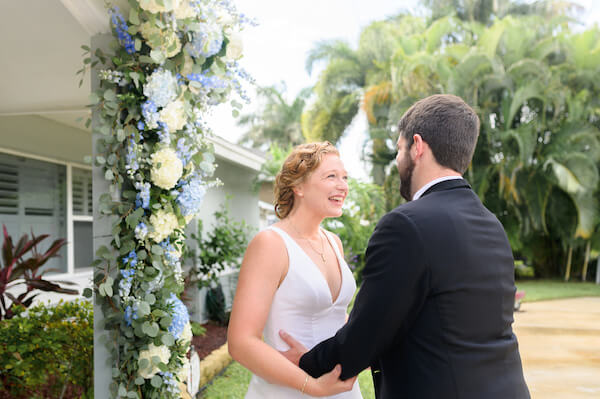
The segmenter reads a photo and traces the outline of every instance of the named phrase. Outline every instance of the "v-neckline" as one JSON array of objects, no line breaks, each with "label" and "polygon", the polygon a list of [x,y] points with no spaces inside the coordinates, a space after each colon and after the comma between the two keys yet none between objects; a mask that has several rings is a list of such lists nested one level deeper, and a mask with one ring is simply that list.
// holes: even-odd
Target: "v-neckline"
[{"label": "v-neckline", "polygon": [[313,265],[316,270],[321,277],[321,279],[324,283],[326,288],[330,295],[331,305],[334,305],[340,299],[341,293],[343,287],[344,279],[341,262],[337,252],[330,240],[329,237],[321,227],[319,230],[323,235],[324,234],[327,241],[332,248],[337,262],[338,268],[338,272],[340,276],[340,285],[339,290],[334,301],[333,294],[330,288],[325,275],[318,266],[315,262],[308,254],[301,245],[284,230],[280,228],[275,226],[270,227],[275,228],[283,232],[298,248],[304,255]]}]

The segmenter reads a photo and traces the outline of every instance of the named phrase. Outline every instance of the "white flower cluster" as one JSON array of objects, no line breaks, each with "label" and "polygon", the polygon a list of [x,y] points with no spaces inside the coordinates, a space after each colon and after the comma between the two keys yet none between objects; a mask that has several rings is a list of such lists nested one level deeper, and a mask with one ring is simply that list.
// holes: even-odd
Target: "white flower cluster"
[{"label": "white flower cluster", "polygon": [[160,120],[166,124],[169,132],[175,132],[182,129],[186,123],[186,116],[185,112],[184,103],[182,100],[177,100],[170,103],[160,111]]},{"label": "white flower cluster", "polygon": [[[139,352],[138,365],[139,367],[138,372],[140,376],[146,379],[150,379],[157,373],[160,371],[157,364],[153,364],[153,358],[158,357],[162,363],[167,364],[169,361],[171,355],[170,351],[167,346],[162,345],[157,347],[153,344],[150,344],[147,350],[143,350]],[[142,360],[147,360],[148,364],[143,369],[141,366]]]},{"label": "white flower cluster", "polygon": [[183,165],[177,154],[173,149],[167,147],[159,150],[151,156],[152,163],[151,176],[152,182],[157,186],[168,190],[174,187],[182,176],[183,170]]},{"label": "white flower cluster", "polygon": [[175,229],[179,228],[179,223],[177,217],[171,212],[165,211],[164,209],[160,209],[152,214],[149,219],[153,231],[148,233],[148,237],[157,243],[161,242],[171,235]]}]

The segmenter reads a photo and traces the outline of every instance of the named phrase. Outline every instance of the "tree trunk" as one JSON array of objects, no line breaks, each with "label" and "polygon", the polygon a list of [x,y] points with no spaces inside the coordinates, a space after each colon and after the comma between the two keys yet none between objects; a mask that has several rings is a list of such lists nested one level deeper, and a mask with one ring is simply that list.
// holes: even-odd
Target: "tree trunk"
[{"label": "tree trunk", "polygon": [[572,253],[573,249],[572,246],[569,246],[567,263],[565,275],[564,279],[565,281],[569,281],[571,269]]},{"label": "tree trunk", "polygon": [[587,272],[589,260],[591,245],[591,241],[588,241],[586,247],[585,257],[584,262],[582,274],[582,281],[586,281]]}]

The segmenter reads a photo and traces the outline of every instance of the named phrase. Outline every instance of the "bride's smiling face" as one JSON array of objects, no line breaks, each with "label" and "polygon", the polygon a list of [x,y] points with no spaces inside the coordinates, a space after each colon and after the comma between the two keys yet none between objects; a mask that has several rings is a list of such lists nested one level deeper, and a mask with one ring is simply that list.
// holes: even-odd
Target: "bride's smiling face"
[{"label": "bride's smiling face", "polygon": [[323,157],[319,166],[307,177],[305,181],[297,186],[294,190],[296,196],[304,206],[308,206],[312,211],[323,217],[337,217],[342,215],[342,207],[345,199],[348,193],[348,176],[340,157],[334,154],[328,154]]}]

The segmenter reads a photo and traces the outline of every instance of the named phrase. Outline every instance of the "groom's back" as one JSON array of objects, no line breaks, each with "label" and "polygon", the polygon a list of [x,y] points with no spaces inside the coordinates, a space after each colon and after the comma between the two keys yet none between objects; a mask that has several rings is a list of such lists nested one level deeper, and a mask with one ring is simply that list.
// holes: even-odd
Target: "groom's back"
[{"label": "groom's back", "polygon": [[389,355],[381,359],[385,370],[395,369],[394,378],[389,374],[380,380],[381,398],[507,398],[516,399],[529,397],[523,377],[521,363],[516,339],[512,331],[514,294],[514,270],[512,252],[501,224],[481,203],[473,191],[463,186],[444,190],[434,190],[418,200],[406,204],[393,211],[401,213],[413,222],[418,233],[415,244],[423,246],[425,259],[430,274],[428,295],[420,311],[404,337]]}]

